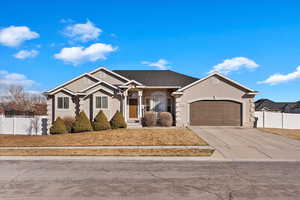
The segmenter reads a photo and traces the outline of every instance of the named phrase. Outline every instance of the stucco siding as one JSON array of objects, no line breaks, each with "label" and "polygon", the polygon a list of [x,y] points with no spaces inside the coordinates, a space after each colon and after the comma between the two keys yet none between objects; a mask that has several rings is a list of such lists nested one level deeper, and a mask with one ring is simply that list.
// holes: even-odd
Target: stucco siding
[{"label": "stucco siding", "polygon": [[251,126],[252,120],[252,115],[251,111],[252,105],[252,98],[245,98],[245,91],[230,83],[217,76],[212,76],[205,80],[196,84],[189,88],[183,91],[183,95],[177,98],[176,112],[177,120],[177,126],[188,126],[190,121],[189,117],[190,111],[189,113],[190,103],[199,100],[230,100],[242,103],[242,120],[243,126]]},{"label": "stucco siding", "polygon": [[[75,109],[76,109],[75,105],[72,100],[72,97],[71,96],[66,94],[62,92],[60,92],[54,95],[55,101],[55,120],[58,117],[62,117],[60,118],[67,117],[75,117]],[[69,108],[67,109],[58,109],[58,97],[69,97]]]},{"label": "stucco siding", "polygon": [[[109,121],[111,119],[116,112],[121,110],[121,104],[120,99],[114,96],[108,95],[100,91],[96,91],[98,92],[93,93],[93,118],[97,115],[100,110],[102,110],[105,114]],[[96,106],[96,97],[99,96],[107,96],[108,98],[108,109],[97,109]]]},{"label": "stucco siding", "polygon": [[125,83],[127,81],[122,80],[114,75],[106,72],[102,70],[101,70],[99,71],[98,71],[92,74],[94,76],[102,80],[114,85],[121,85]]},{"label": "stucco siding", "polygon": [[93,79],[86,77],[88,76],[84,76],[77,80],[73,82],[72,82],[65,86],[65,88],[66,88],[74,92],[79,92],[91,86],[97,82],[98,81],[92,80]]},{"label": "stucco siding", "polygon": [[105,87],[103,82],[103,85],[101,84],[95,86],[90,88],[91,89],[86,90],[85,93],[88,94],[94,91],[102,90],[106,91],[110,93],[114,93],[114,90],[110,87],[105,85]]},{"label": "stucco siding", "polygon": [[175,111],[175,103],[173,97],[172,98],[170,91],[169,93],[168,89],[147,89],[143,90],[143,96],[142,94],[143,101],[143,105],[145,105],[145,99],[151,97],[153,97],[155,95],[161,95],[165,96],[165,98],[162,103],[164,104],[165,111],[167,111],[167,99],[170,98],[172,99],[172,112],[174,115]]}]

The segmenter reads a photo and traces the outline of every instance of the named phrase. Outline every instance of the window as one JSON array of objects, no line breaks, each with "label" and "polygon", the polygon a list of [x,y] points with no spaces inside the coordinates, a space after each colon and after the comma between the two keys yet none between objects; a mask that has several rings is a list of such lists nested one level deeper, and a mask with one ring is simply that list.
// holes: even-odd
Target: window
[{"label": "window", "polygon": [[159,95],[155,95],[157,96],[153,96],[153,110],[156,112],[161,112],[165,111],[165,101],[163,101],[164,97]]},{"label": "window", "polygon": [[145,101],[145,107],[146,111],[151,111],[151,106],[150,108],[151,103],[150,105],[151,102],[151,99],[150,98],[146,98]]},{"label": "window", "polygon": [[58,102],[57,105],[58,109],[69,109],[69,97],[59,97],[57,98]]},{"label": "window", "polygon": [[173,113],[172,112],[172,100],[173,99],[169,98],[167,100],[167,112]]},{"label": "window", "polygon": [[106,96],[97,96],[96,99],[96,108],[99,109],[107,109],[108,107],[108,97]]}]

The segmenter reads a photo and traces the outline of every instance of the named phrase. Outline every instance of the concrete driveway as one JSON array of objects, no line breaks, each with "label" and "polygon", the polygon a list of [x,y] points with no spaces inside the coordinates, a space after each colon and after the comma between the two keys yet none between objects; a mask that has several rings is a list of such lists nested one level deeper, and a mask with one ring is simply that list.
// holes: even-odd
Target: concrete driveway
[{"label": "concrete driveway", "polygon": [[212,159],[219,159],[242,160],[244,159],[253,160],[300,160],[300,141],[290,139],[286,137],[263,132],[257,129],[234,127],[191,127],[191,129],[197,133],[201,137],[205,140],[213,147],[217,150],[212,157]]}]

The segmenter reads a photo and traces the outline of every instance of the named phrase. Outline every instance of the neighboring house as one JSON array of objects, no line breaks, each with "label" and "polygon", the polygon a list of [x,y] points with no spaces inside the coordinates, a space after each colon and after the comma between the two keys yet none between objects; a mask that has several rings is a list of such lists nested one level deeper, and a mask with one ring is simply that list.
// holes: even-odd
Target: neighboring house
[{"label": "neighboring house", "polygon": [[255,110],[258,111],[271,111],[275,112],[292,113],[300,113],[300,101],[294,102],[274,102],[268,99],[260,99],[255,102]]},{"label": "neighboring house", "polygon": [[140,123],[143,116],[146,111],[164,112],[166,111],[172,113],[175,118],[176,125],[181,127],[190,125],[213,126],[239,126],[252,127],[254,122],[254,113],[255,109],[253,100],[257,92],[242,85],[216,72],[211,74],[204,78],[200,79],[192,77],[169,70],[111,70],[101,67],[91,72],[85,73],[55,88],[44,93],[47,98],[47,105],[49,120],[51,123],[58,117],[74,116],[83,110],[92,121],[96,114],[102,109],[105,113],[109,120],[118,110],[122,112],[126,121],[130,123]]}]

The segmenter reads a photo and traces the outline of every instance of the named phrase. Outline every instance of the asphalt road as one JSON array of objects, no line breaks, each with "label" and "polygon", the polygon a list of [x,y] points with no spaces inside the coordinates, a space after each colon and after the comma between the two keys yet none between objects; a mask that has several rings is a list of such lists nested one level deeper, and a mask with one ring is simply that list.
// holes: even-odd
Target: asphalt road
[{"label": "asphalt road", "polygon": [[119,200],[136,199],[141,200],[196,199],[201,199],[205,200],[216,199],[229,199],[233,200],[240,199],[256,199],[265,200],[267,199],[278,200],[300,199],[300,162],[219,162],[197,161],[84,161],[59,161],[55,160],[47,161],[6,161],[0,160],[0,200],[18,199],[27,200],[42,200],[46,199],[65,200],[100,199]]}]

